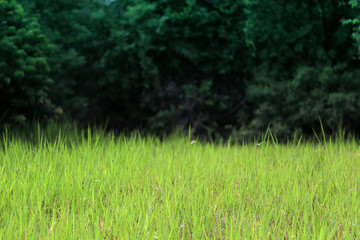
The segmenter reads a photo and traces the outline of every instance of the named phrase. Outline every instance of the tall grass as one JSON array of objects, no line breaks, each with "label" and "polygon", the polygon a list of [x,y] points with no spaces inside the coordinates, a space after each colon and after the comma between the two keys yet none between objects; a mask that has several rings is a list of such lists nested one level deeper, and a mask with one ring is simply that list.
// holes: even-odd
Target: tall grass
[{"label": "tall grass", "polygon": [[[360,211],[359,190],[360,148],[354,139],[329,139],[324,143],[315,143],[296,141],[286,144],[277,144],[275,139],[270,138],[258,144],[227,144],[219,145],[194,141],[188,136],[175,136],[163,141],[150,136],[144,137],[135,134],[131,137],[117,136],[99,131],[70,129],[59,131],[55,128],[36,132],[30,137],[33,141],[25,141],[18,137],[5,132],[2,136],[0,154],[0,239],[340,239],[360,239],[359,223]],[[56,129],[57,135],[52,134]]]}]

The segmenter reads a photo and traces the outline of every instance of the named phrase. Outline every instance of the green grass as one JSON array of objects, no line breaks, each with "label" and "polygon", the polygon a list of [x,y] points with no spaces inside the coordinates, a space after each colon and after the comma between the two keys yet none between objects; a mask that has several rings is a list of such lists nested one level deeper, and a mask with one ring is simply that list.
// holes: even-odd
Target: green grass
[{"label": "green grass", "polygon": [[300,143],[276,144],[269,140],[259,144],[218,145],[198,142],[192,143],[189,137],[173,137],[163,141],[150,137],[142,138],[138,136],[117,138],[99,131],[78,133],[69,131],[58,134],[56,138],[47,137],[46,132],[39,132],[29,137],[35,141],[24,141],[7,133],[3,135],[0,146],[0,239],[354,239],[359,238],[360,198],[359,190],[360,178],[360,149],[356,140],[328,140],[326,144]]}]

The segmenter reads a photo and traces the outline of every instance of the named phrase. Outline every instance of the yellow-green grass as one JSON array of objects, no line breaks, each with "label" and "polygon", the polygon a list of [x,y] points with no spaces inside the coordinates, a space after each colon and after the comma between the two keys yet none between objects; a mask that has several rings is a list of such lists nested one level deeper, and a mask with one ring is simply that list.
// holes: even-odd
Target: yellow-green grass
[{"label": "yellow-green grass", "polygon": [[220,145],[197,142],[188,137],[173,137],[163,141],[150,137],[116,137],[99,132],[89,133],[60,135],[54,140],[49,142],[43,133],[38,133],[36,145],[4,133],[0,150],[0,239],[354,239],[359,238],[360,198],[359,190],[360,178],[360,150],[356,140],[337,140],[319,144],[307,142],[299,143],[277,144],[267,140],[261,144]]}]

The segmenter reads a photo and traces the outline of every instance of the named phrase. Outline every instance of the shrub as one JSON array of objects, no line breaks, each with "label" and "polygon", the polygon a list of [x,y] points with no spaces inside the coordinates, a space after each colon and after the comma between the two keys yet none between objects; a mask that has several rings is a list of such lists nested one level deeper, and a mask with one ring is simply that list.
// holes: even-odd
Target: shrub
[{"label": "shrub", "polygon": [[337,131],[340,123],[348,130],[355,132],[359,132],[360,128],[360,115],[358,110],[360,107],[360,94],[358,90],[360,87],[359,77],[360,71],[347,71],[344,65],[338,65],[333,68],[327,67],[318,67],[306,66],[299,68],[293,79],[281,82],[272,81],[263,77],[261,84],[252,87],[249,92],[251,96],[251,100],[258,103],[254,118],[248,127],[253,130],[250,135],[265,131],[270,123],[270,130],[275,133],[280,138],[287,138],[292,136],[295,132],[298,134],[313,135],[313,130],[319,130],[320,126],[319,121],[320,117],[326,130],[333,133]]}]

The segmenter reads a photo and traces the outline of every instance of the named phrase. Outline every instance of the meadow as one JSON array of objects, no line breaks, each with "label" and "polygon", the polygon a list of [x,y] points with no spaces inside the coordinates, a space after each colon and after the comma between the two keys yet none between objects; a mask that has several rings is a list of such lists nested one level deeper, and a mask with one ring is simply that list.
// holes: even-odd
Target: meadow
[{"label": "meadow", "polygon": [[205,143],[185,135],[176,135],[163,140],[154,137],[135,134],[127,137],[95,130],[80,131],[74,130],[60,131],[53,137],[41,128],[27,139],[4,132],[0,144],[0,239],[356,239],[360,238],[360,202],[359,187],[360,151],[358,142],[353,138],[322,139],[317,142],[312,142],[297,140],[282,144],[269,137],[260,142],[229,144]]}]

